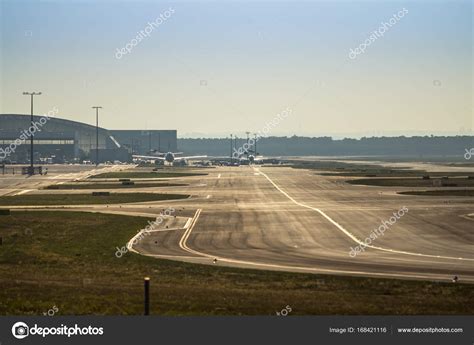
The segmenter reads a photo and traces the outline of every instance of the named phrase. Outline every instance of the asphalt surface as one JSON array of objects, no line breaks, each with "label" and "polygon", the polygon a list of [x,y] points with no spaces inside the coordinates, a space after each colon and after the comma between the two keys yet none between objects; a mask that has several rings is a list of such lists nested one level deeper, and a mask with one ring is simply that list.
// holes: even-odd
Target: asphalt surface
[{"label": "asphalt surface", "polygon": [[[400,195],[395,192],[414,188],[363,186],[356,186],[345,183],[346,178],[317,175],[314,171],[270,166],[255,167],[242,166],[238,167],[222,167],[205,169],[207,176],[169,178],[165,180],[188,184],[184,186],[117,190],[121,192],[150,192],[191,194],[192,198],[183,200],[114,205],[73,206],[72,209],[152,217],[159,219],[158,224],[138,238],[130,239],[128,249],[145,255],[199,263],[302,272],[449,281],[456,274],[462,282],[474,282],[474,197],[435,197]],[[10,194],[25,190],[29,193],[69,193],[72,191],[50,190],[36,190],[36,184],[60,183],[68,179],[82,178],[91,173],[91,168],[56,178],[51,174],[47,181],[24,180],[16,184]],[[379,234],[364,251],[352,257],[350,251],[404,206],[408,210],[392,225],[388,226],[383,235]],[[5,194],[6,178],[0,178],[0,194]],[[123,167],[105,167],[115,172]],[[169,213],[160,216],[167,208]]]},{"label": "asphalt surface", "polygon": [[119,171],[125,167],[119,165],[109,166],[100,165],[97,169],[94,165],[61,165],[48,165],[43,167],[45,174],[29,176],[21,174],[21,166],[12,166],[8,165],[5,172],[0,168],[0,196],[9,196],[34,192],[48,185],[67,182],[77,179],[83,179],[101,172],[106,172]]}]

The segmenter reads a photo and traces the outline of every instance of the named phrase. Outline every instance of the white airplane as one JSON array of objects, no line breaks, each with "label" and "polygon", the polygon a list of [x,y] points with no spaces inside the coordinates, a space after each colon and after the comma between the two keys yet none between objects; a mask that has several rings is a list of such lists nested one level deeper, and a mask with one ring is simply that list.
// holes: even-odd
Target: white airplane
[{"label": "white airplane", "polygon": [[249,154],[246,158],[244,157],[239,158],[240,163],[243,164],[262,164],[265,157],[261,156],[256,156]]},{"label": "white airplane", "polygon": [[157,161],[157,160],[167,162],[171,164],[175,162],[185,161],[191,159],[198,159],[207,158],[207,156],[206,155],[198,156],[189,156],[177,157],[174,155],[181,154],[183,153],[181,152],[169,152],[163,153],[157,152],[156,151],[157,155],[132,155],[133,158],[148,160],[152,160]]},{"label": "white airplane", "polygon": [[265,158],[258,153],[251,149],[248,149],[248,150],[237,156],[239,157],[233,157],[237,159],[238,159],[241,164],[261,164]]}]

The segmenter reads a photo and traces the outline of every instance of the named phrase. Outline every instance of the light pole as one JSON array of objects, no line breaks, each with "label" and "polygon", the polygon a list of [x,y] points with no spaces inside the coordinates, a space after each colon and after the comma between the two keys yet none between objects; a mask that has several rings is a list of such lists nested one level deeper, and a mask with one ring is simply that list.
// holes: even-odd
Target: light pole
[{"label": "light pole", "polygon": [[[30,169],[29,174],[32,175],[34,174],[34,161],[33,140],[34,134],[30,132]],[[33,113],[33,97],[36,95],[40,95],[43,93],[39,92],[23,92],[23,95],[29,95],[31,98],[31,116],[30,118],[31,122],[31,126],[34,126]]]},{"label": "light pole", "polygon": [[98,166],[99,162],[99,141],[98,137],[99,133],[98,120],[99,109],[103,108],[100,106],[94,106],[91,108],[96,109],[96,166]]},{"label": "light pole", "polygon": [[248,131],[246,132],[247,138],[247,147],[246,152],[247,158],[248,160],[250,148],[249,145],[249,136],[250,132]]},{"label": "light pole", "polygon": [[[238,138],[236,134],[234,140],[234,152],[238,152],[240,150],[237,150],[237,142]],[[239,161],[240,157],[239,153],[236,158],[237,158],[237,162]]]},{"label": "light pole", "polygon": [[254,150],[255,158],[258,154],[257,149],[257,133],[254,133]]},{"label": "light pole", "polygon": [[233,134],[230,134],[230,161],[232,167],[233,161]]}]

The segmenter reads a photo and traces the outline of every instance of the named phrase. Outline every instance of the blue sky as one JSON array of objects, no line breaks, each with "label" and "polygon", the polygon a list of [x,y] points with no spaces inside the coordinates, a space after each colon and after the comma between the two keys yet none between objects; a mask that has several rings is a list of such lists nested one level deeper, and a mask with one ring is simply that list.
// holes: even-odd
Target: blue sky
[{"label": "blue sky", "polygon": [[[355,1],[258,2],[246,1],[220,2],[42,1],[3,1],[1,5],[1,113],[28,113],[28,101],[22,92],[38,90],[44,92],[36,101],[37,113],[43,113],[57,106],[60,117],[91,123],[95,120],[92,105],[103,105],[102,125],[109,128],[177,128],[180,135],[206,135],[215,136],[259,130],[278,113],[288,107],[293,110],[292,115],[275,129],[273,134],[324,135],[389,135],[423,133],[473,133],[472,100],[472,3],[468,1]],[[403,8],[409,12],[354,60],[348,58],[349,51],[365,41],[371,33]],[[116,50],[122,48],[152,21],[171,7],[175,12],[121,59],[115,57]]]}]

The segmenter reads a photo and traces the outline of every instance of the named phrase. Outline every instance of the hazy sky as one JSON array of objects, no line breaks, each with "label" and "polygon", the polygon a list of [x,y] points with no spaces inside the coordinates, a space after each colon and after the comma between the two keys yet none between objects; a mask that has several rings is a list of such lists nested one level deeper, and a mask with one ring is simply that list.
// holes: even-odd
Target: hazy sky
[{"label": "hazy sky", "polygon": [[[22,91],[42,91],[43,95],[36,98],[35,113],[43,113],[57,106],[60,117],[94,124],[93,105],[102,105],[101,124],[109,129],[178,129],[178,136],[217,135],[260,130],[280,112],[289,106],[293,112],[270,133],[278,135],[338,135],[440,133],[472,133],[474,125],[472,106],[473,37],[471,1],[330,1],[305,1],[162,2],[152,1],[1,1],[1,80],[0,113],[29,113],[29,101]],[[408,12],[367,47],[364,53],[351,60],[348,53],[369,38],[371,33],[404,8]],[[153,21],[171,8],[174,12],[125,55],[116,59],[117,49],[124,47]]]}]

